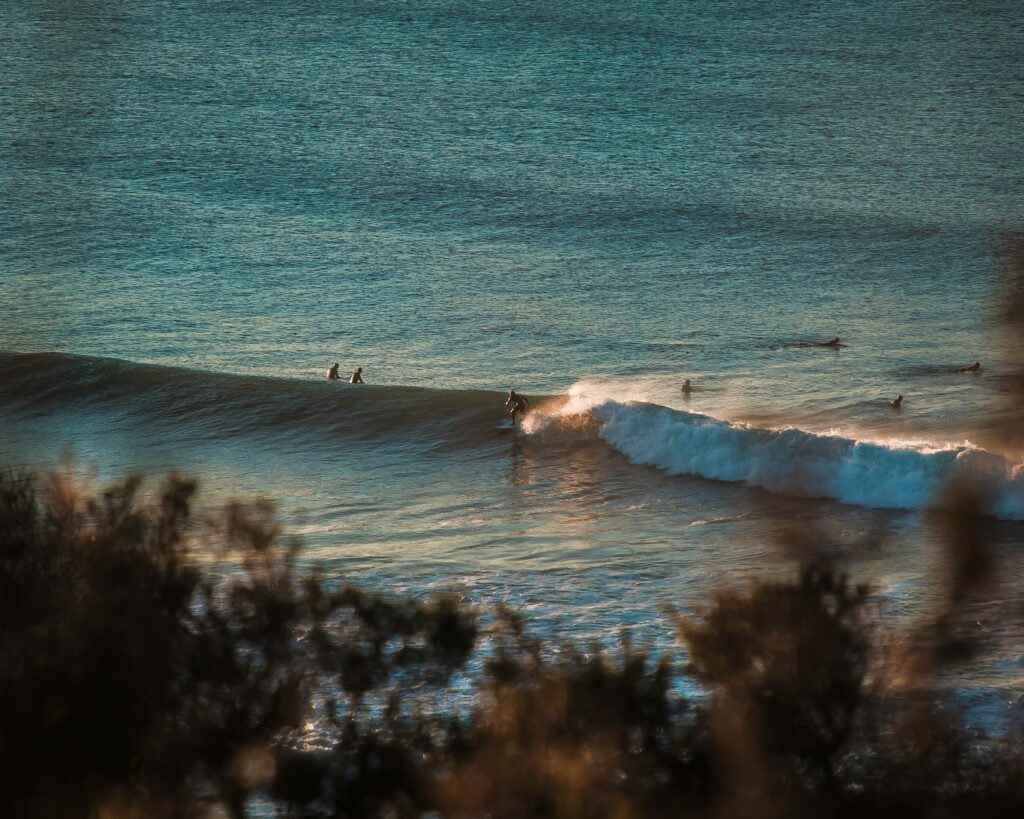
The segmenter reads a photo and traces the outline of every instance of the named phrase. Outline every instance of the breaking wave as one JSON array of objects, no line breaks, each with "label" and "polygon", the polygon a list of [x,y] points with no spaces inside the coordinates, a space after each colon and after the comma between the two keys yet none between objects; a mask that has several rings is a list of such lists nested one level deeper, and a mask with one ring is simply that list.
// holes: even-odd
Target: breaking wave
[{"label": "breaking wave", "polygon": [[[380,444],[423,451],[498,446],[511,438],[495,429],[503,417],[503,393],[475,390],[448,390],[401,386],[352,386],[315,379],[286,379],[216,373],[54,353],[32,354],[0,353],[0,409],[29,414],[58,412],[91,413],[144,431],[173,432],[182,438],[220,439],[236,437],[318,445],[325,441],[371,439]],[[969,480],[984,490],[988,514],[1005,519],[1024,520],[1024,464],[966,442],[958,445],[870,441],[839,434],[819,434],[796,428],[766,429],[645,402],[611,398],[578,385],[560,397],[532,396],[535,409],[525,418],[520,443],[554,451],[605,444],[624,454],[632,463],[654,466],[669,474],[743,483],[785,495],[827,498],[859,506],[899,509],[924,509],[942,506],[944,490],[955,480]]]},{"label": "breaking wave", "polygon": [[653,466],[673,475],[692,475],[716,480],[745,483],[780,494],[833,499],[848,504],[879,508],[918,509],[941,507],[945,490],[953,481],[970,480],[988,497],[986,513],[1003,519],[1024,520],[1024,465],[968,443],[940,446],[923,443],[866,441],[835,434],[817,434],[797,428],[765,429],[649,403],[612,400],[573,389],[564,405],[551,417],[534,416],[527,427],[540,434],[560,416],[590,416],[597,421],[599,437],[635,463]]}]

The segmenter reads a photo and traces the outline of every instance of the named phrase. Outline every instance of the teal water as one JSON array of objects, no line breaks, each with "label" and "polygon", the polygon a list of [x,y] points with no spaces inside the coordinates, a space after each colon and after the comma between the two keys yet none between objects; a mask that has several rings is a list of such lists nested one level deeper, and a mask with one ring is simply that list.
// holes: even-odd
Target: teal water
[{"label": "teal water", "polygon": [[[209,2],[8,1],[0,9],[0,352],[0,456],[10,462],[49,463],[66,443],[107,476],[131,468],[199,470],[213,493],[261,491],[282,499],[288,518],[333,571],[405,591],[458,587],[476,600],[511,602],[581,638],[612,639],[625,624],[659,634],[662,604],[694,605],[715,585],[793,565],[775,543],[790,522],[833,527],[842,558],[903,616],[928,608],[936,571],[928,510],[938,485],[964,464],[997,476],[1003,495],[994,509],[1012,563],[1023,501],[1017,454],[999,448],[1007,374],[1018,355],[992,325],[1001,298],[1000,241],[1024,220],[1024,20],[1016,3],[699,3]],[[494,431],[509,386],[532,396],[572,396],[592,425],[575,431],[553,401],[531,433],[511,439]],[[1021,686],[1009,648],[973,675],[1005,696]],[[366,393],[320,382],[332,362],[365,367]],[[707,425],[705,418],[752,424],[751,436]],[[858,537],[890,532],[885,548],[860,550]],[[849,346],[838,351],[807,345],[839,335]],[[978,377],[952,372],[978,359],[985,367]],[[899,392],[906,398],[899,414],[885,406]]]}]

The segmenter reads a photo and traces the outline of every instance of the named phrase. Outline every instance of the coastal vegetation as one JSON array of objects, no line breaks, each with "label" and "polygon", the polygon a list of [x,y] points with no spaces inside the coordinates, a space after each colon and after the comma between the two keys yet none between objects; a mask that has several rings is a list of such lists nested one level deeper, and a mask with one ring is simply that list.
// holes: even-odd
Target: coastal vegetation
[{"label": "coastal vegetation", "polygon": [[[827,534],[792,536],[793,577],[718,591],[700,611],[671,614],[681,650],[660,657],[624,638],[617,650],[540,640],[516,611],[484,611],[454,596],[402,600],[362,590],[303,566],[300,542],[287,536],[268,501],[234,502],[214,515],[198,513],[196,482],[172,475],[157,488],[133,475],[98,491],[64,468],[42,477],[9,472],[0,481],[0,756],[5,802],[12,816],[194,817],[199,816],[477,817],[1018,816],[1024,808],[1023,736],[1012,715],[982,733],[940,678],[983,648],[973,641],[969,610],[998,569],[971,487],[957,488],[942,514],[947,573],[942,605],[908,630],[880,617],[870,584],[853,583],[830,562]],[[699,684],[700,695],[684,695],[683,678]]]}]

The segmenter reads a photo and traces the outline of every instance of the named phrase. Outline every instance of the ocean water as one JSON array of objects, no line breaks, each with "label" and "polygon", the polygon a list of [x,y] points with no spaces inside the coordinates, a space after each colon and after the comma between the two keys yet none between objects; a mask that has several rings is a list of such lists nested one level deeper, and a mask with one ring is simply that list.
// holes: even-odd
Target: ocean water
[{"label": "ocean water", "polygon": [[[1005,445],[1009,375],[1021,355],[994,323],[1002,295],[1001,242],[1024,221],[1024,23],[1018,3],[381,2],[8,0],[0,8],[0,452],[3,463],[49,465],[66,445],[105,478],[129,469],[197,472],[211,497],[266,492],[330,576],[415,595],[453,587],[479,603],[508,602],[528,612],[540,631],[611,643],[627,627],[665,647],[673,640],[663,607],[695,608],[715,586],[793,571],[787,531],[816,531],[854,578],[871,581],[888,617],[909,622],[938,603],[937,506],[949,479],[980,474],[992,488],[988,510],[1003,557],[1001,582],[977,614],[991,649],[956,681],[998,709],[1024,692],[1018,625],[995,621],[1022,582],[1023,455]],[[521,433],[498,431],[509,387],[529,395],[535,407]],[[332,362],[364,367],[365,388],[325,381]],[[980,375],[955,372],[980,360]],[[818,346],[836,335],[847,347]]]}]

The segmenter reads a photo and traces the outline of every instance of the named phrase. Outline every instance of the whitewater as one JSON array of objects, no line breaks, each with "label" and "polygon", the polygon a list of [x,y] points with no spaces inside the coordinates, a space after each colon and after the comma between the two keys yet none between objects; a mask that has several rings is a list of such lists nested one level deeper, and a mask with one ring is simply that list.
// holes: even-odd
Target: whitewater
[{"label": "whitewater", "polygon": [[599,420],[599,436],[634,462],[657,467],[670,475],[689,475],[724,481],[737,481],[781,494],[832,499],[848,504],[891,509],[939,509],[949,502],[952,489],[972,487],[984,497],[984,513],[1009,520],[1024,520],[1024,464],[997,453],[993,453],[969,443],[939,445],[925,441],[882,442],[833,434],[819,434],[790,426],[778,429],[766,429],[645,402],[612,400],[581,386],[569,389],[566,401],[553,413],[530,415],[524,422],[524,430],[541,436],[552,423],[586,413]]}]

